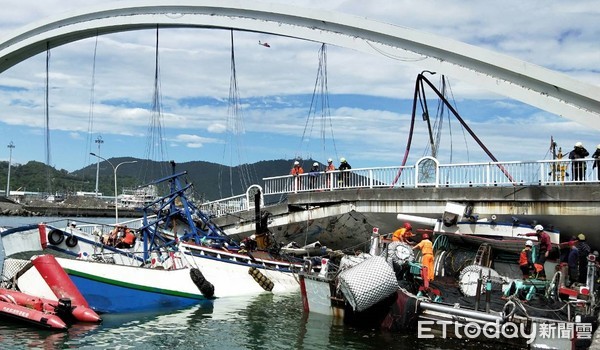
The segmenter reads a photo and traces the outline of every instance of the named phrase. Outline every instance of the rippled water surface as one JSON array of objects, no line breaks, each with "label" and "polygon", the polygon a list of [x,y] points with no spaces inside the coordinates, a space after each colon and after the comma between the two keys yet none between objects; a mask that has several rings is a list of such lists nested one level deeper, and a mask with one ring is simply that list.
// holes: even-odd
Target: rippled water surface
[{"label": "rippled water surface", "polygon": [[[185,349],[331,349],[335,350],[392,349],[428,350],[439,349],[485,349],[502,348],[508,350],[508,346],[491,343],[476,343],[457,340],[429,339],[418,339],[414,333],[392,333],[371,329],[359,329],[341,325],[330,317],[303,313],[300,294],[276,295],[266,293],[248,298],[237,298],[217,299],[211,308],[192,307],[187,309],[156,313],[121,314],[103,315],[103,322],[98,325],[75,324],[66,332],[46,331],[8,319],[0,318],[0,349]],[[0,218],[0,226],[15,226],[38,222],[38,218]]]},{"label": "rippled water surface", "polygon": [[216,300],[212,308],[193,307],[166,313],[152,313],[103,315],[104,319],[100,325],[75,324],[67,332],[56,332],[41,330],[0,318],[0,343],[2,349],[188,349],[357,349],[493,349],[492,344],[479,344],[450,340],[432,340],[418,339],[415,335],[383,332],[375,330],[353,328],[337,324],[334,319],[325,316],[303,313],[300,294],[280,295],[263,294],[250,298],[233,298]]}]

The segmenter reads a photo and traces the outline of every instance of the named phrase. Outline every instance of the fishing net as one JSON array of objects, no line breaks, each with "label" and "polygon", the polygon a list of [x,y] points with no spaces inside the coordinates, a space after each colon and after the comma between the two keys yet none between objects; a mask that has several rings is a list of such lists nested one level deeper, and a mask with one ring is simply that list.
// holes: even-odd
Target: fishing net
[{"label": "fishing net", "polygon": [[384,258],[376,256],[365,260],[357,265],[342,272],[339,276],[340,288],[345,298],[355,311],[359,312],[367,309],[373,305],[389,296],[398,289],[398,285],[394,271]]},{"label": "fishing net", "polygon": [[24,268],[31,261],[21,259],[7,258],[4,262],[2,273],[2,283],[8,283],[8,281],[14,278],[16,274]]}]

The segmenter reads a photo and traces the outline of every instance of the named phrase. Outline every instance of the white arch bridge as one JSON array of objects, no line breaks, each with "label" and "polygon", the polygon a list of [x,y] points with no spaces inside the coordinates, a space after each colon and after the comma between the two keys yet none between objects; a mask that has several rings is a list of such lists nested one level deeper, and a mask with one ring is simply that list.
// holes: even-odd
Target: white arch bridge
[{"label": "white arch bridge", "polygon": [[418,64],[425,67],[481,87],[575,121],[595,129],[600,129],[600,87],[574,80],[566,75],[474,46],[410,29],[343,14],[242,0],[146,0],[142,1],[120,1],[73,12],[60,16],[43,20],[21,29],[0,42],[0,73],[19,63],[43,51],[85,38],[111,33],[159,27],[187,27],[233,29],[266,33],[314,41],[349,48],[372,54],[385,53],[392,56],[414,54],[423,58]]}]

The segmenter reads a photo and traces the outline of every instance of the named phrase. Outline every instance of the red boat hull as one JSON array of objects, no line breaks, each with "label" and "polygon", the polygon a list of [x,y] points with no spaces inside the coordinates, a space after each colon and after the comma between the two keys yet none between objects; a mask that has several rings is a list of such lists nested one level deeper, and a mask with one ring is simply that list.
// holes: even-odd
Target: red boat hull
[{"label": "red boat hull", "polygon": [[0,294],[0,315],[11,318],[34,324],[41,327],[46,328],[60,330],[66,330],[68,325],[59,317],[57,315],[34,309],[14,303],[10,300],[10,296]]}]

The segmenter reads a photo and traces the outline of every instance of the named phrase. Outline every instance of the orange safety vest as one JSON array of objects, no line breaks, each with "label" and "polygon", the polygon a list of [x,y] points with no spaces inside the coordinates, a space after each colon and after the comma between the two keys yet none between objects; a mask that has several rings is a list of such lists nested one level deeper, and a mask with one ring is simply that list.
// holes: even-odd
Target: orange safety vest
[{"label": "orange safety vest", "polygon": [[529,249],[524,248],[520,253],[519,264],[521,266],[529,265],[531,263],[530,258],[531,250]]},{"label": "orange safety vest", "polygon": [[394,232],[392,237],[392,241],[403,241],[406,229],[407,228],[399,228]]},{"label": "orange safety vest", "polygon": [[290,173],[290,175],[299,175],[304,173],[303,168],[301,167],[293,167]]},{"label": "orange safety vest", "polygon": [[135,235],[129,230],[127,230],[125,234],[125,236],[122,241],[127,244],[132,245],[134,241],[135,237]]},{"label": "orange safety vest", "polygon": [[425,255],[429,254],[433,255],[433,244],[429,239],[425,239],[423,240],[414,247],[420,249],[421,249],[423,255]]}]

